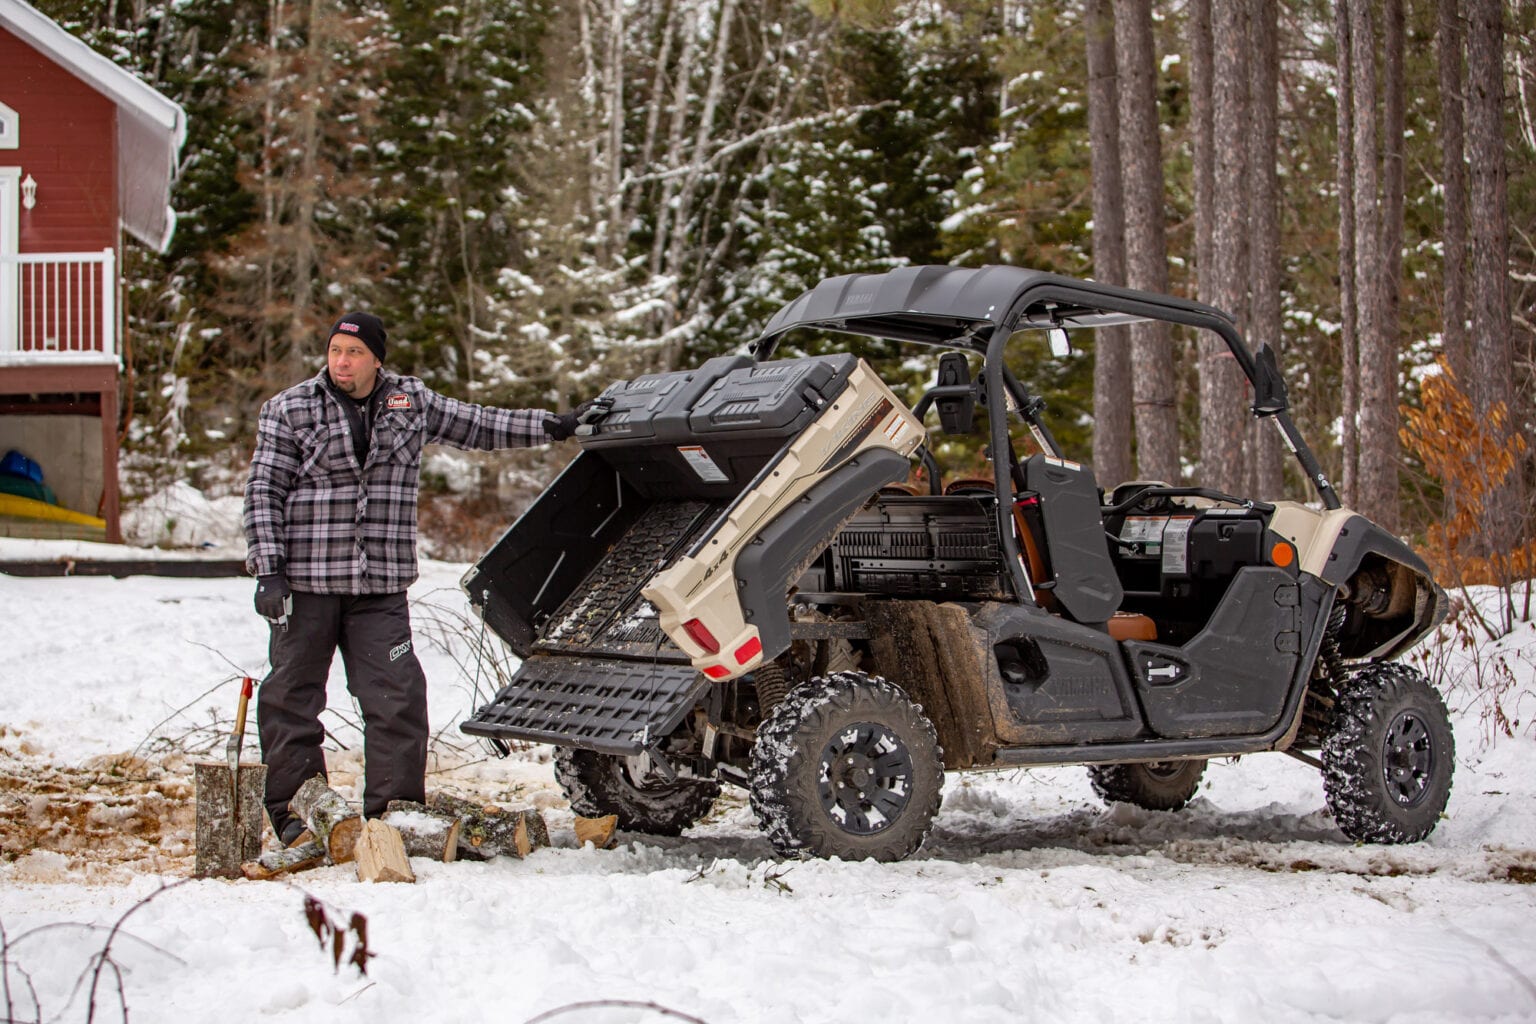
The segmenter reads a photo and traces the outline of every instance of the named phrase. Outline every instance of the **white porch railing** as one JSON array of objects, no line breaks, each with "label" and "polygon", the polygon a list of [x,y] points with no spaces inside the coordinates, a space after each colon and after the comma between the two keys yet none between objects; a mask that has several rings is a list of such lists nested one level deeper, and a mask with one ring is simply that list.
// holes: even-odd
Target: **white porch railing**
[{"label": "white porch railing", "polygon": [[120,358],[116,307],[117,287],[114,249],[109,248],[93,253],[38,253],[0,254],[0,362],[20,359],[28,362],[67,361],[84,357]]}]

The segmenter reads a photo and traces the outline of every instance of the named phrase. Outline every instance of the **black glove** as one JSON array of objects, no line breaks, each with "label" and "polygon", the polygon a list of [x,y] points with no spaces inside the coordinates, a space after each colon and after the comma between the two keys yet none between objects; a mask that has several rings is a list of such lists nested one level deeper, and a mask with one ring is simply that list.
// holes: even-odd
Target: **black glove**
[{"label": "black glove", "polygon": [[544,422],[545,429],[553,441],[562,441],[574,435],[582,422],[582,418],[593,406],[593,400],[587,400],[579,405],[573,410],[564,413],[547,415]]},{"label": "black glove", "polygon": [[254,601],[256,609],[261,616],[273,622],[285,622],[292,608],[292,593],[284,575],[280,574],[260,575]]}]

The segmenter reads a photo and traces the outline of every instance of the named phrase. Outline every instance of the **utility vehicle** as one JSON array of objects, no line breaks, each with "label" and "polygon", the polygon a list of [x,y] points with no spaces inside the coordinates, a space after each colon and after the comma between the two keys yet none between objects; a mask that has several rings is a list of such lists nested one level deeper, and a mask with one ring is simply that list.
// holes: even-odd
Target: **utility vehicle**
[{"label": "utility vehicle", "polygon": [[[1251,352],[1226,313],[1194,302],[1008,266],[922,267],[828,279],[778,311],[747,353],[610,385],[584,418],[579,455],[462,581],[482,619],[523,659],[515,677],[460,728],[501,745],[514,740],[554,744],[558,777],[579,814],[616,814],[624,830],[675,835],[707,813],[722,784],[741,786],[779,855],[899,860],[919,848],[939,807],[944,772],[1082,763],[1103,799],[1174,811],[1193,797],[1209,759],[1280,750],[1319,768],[1337,826],[1353,841],[1419,841],[1433,830],[1449,798],[1454,750],[1446,709],[1429,679],[1395,659],[1444,618],[1447,600],[1422,559],[1400,540],[1342,505],[1288,413],[1286,390],[1271,350]],[[1175,481],[1105,481],[1063,453],[1019,367],[1019,332],[1044,332],[1056,351],[1076,333],[1152,318],[1218,335],[1253,386],[1252,413],[1277,428],[1317,497],[1310,503],[1262,500]],[[870,339],[932,364],[930,384],[911,408],[853,352],[775,358],[786,337]],[[947,479],[935,453],[943,439],[977,433],[989,470]]]}]

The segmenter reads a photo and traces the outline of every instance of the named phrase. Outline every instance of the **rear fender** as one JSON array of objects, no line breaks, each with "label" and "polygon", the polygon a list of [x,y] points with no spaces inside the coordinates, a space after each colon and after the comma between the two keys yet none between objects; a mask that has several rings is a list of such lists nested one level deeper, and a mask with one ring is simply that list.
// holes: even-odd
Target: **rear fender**
[{"label": "rear fender", "polygon": [[[736,677],[782,652],[790,644],[785,592],[804,562],[830,541],[838,526],[884,485],[907,475],[908,459],[925,436],[921,424],[862,359],[849,376],[846,390],[758,476],[686,555],[656,575],[642,593],[658,609],[660,626],[706,676],[717,681]],[[685,626],[698,619],[694,628],[716,645],[712,651]]]}]

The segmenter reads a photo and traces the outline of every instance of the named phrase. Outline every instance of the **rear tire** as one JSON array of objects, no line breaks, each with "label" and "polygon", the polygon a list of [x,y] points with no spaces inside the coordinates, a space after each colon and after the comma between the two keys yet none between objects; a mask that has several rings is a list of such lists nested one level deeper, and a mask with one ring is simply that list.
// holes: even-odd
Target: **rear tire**
[{"label": "rear tire", "polygon": [[751,806],[775,851],[782,856],[894,861],[910,855],[921,845],[939,808],[943,777],[941,753],[933,725],[899,687],[885,680],[853,671],[810,680],[790,692],[759,725],[750,765]]},{"label": "rear tire", "polygon": [[1095,793],[1107,803],[1121,802],[1154,811],[1177,811],[1186,806],[1196,793],[1207,764],[1206,760],[1186,760],[1089,766],[1090,779]]},{"label": "rear tire", "polygon": [[1424,674],[1404,664],[1386,663],[1366,666],[1352,676],[1337,699],[1332,730],[1322,747],[1324,787],[1328,804],[1340,829],[1353,841],[1390,844],[1417,842],[1432,833],[1449,800],[1454,766],[1454,739],[1446,706]]},{"label": "rear tire", "polygon": [[584,750],[556,748],[554,758],[556,779],[567,794],[573,811],[585,817],[617,815],[620,830],[663,836],[675,836],[708,814],[719,791],[719,785],[707,780],[684,779],[671,783],[643,787],[633,784],[623,758]]}]

